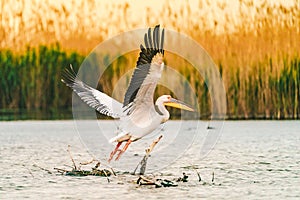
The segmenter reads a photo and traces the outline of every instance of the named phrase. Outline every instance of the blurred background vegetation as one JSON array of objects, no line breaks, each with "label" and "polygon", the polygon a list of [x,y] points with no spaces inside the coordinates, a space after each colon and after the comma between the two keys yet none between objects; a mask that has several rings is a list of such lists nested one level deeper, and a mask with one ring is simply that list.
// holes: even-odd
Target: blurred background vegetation
[{"label": "blurred background vegetation", "polygon": [[[122,32],[138,28],[152,27],[159,23],[166,28],[175,30],[188,35],[204,47],[219,68],[227,94],[227,115],[229,119],[300,119],[299,97],[300,99],[300,1],[245,0],[231,1],[217,0],[213,2],[206,0],[182,1],[151,1],[147,2],[125,1],[51,1],[0,0],[0,119],[4,120],[17,119],[67,119],[72,117],[71,104],[71,91],[60,82],[62,70],[70,64],[77,70],[85,57],[100,42]],[[193,71],[193,67],[183,59],[176,59],[169,55],[173,63],[167,63],[185,76],[197,94],[200,110],[203,118],[210,118],[210,99],[208,91],[203,80],[199,79],[199,75]],[[134,67],[137,59],[136,54],[128,54],[120,57],[114,61],[99,81],[99,87],[103,91],[108,93],[113,90],[115,83],[122,74]],[[167,91],[162,87],[156,90],[156,96]]]}]

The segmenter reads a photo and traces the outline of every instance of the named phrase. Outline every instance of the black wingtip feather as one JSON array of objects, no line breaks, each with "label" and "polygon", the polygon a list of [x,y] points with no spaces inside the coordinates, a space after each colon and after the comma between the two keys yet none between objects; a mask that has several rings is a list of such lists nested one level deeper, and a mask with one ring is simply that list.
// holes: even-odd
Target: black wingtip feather
[{"label": "black wingtip feather", "polygon": [[151,36],[151,28],[148,29],[148,33],[149,47],[151,49],[153,49],[153,46]]},{"label": "black wingtip feather", "polygon": [[163,49],[164,43],[164,30],[163,28],[161,38],[161,42],[160,49],[162,54],[164,55],[164,47]]},{"label": "black wingtip feather", "polygon": [[160,48],[160,34],[159,25],[155,27],[157,27],[156,35],[157,41],[157,48],[160,53],[161,46]]},{"label": "black wingtip feather", "polygon": [[133,74],[132,76],[132,80],[135,80],[135,82],[130,82],[130,84],[126,92],[124,100],[123,107],[130,105],[134,100],[137,94],[139,89],[147,75],[149,72],[151,63],[154,56],[158,53],[164,54],[163,46],[164,42],[164,29],[162,29],[162,32],[160,36],[160,25],[156,25],[153,29],[149,28],[147,32],[146,32],[144,36],[144,40],[145,46],[141,45],[140,46],[140,51],[141,49],[137,63],[136,69]]}]

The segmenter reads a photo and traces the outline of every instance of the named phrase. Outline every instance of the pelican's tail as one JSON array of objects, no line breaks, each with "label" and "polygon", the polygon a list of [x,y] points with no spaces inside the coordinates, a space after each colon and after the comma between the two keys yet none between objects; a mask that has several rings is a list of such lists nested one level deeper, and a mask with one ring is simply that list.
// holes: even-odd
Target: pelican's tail
[{"label": "pelican's tail", "polygon": [[131,137],[131,135],[129,133],[125,132],[121,132],[116,136],[114,137],[109,140],[109,143],[117,142],[121,142],[128,141]]}]

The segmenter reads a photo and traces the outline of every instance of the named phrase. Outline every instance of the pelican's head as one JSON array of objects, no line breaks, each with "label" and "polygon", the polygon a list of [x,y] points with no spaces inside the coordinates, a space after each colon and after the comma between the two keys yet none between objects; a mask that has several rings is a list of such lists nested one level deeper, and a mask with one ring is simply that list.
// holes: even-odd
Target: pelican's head
[{"label": "pelican's head", "polygon": [[165,106],[168,106],[181,109],[189,111],[194,111],[194,109],[193,109],[189,106],[183,102],[180,101],[173,98],[169,95],[163,95],[159,97],[156,102],[156,105],[161,104]]}]

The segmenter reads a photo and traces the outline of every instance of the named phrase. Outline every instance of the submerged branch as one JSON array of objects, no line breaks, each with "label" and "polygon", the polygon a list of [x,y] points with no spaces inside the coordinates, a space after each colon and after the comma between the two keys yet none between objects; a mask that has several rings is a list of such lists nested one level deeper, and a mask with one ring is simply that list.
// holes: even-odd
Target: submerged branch
[{"label": "submerged branch", "polygon": [[45,168],[41,167],[36,164],[33,164],[33,166],[38,168],[42,170],[48,172],[46,173],[51,174],[53,173],[49,170]]},{"label": "submerged branch", "polygon": [[134,171],[132,174],[135,174],[138,167],[141,165],[140,170],[140,175],[144,175],[145,174],[147,161],[150,154],[159,141],[161,140],[162,136],[161,134],[157,139],[153,141],[153,142],[145,151],[146,153],[142,160],[139,162]]},{"label": "submerged branch", "polygon": [[[110,167],[111,171],[106,169],[99,169],[101,164],[102,163],[98,160],[94,158],[92,158],[92,160],[85,162],[80,162],[80,167],[77,167],[76,163],[75,162],[71,153],[70,146],[69,144],[68,146],[68,151],[67,149],[70,158],[73,164],[73,166],[71,170],[62,169],[58,168],[53,168],[58,171],[56,172],[70,176],[102,176],[107,178],[108,182],[110,182],[109,178],[108,177],[112,174],[116,175],[113,169],[111,168]],[[81,166],[86,165],[93,164],[91,163],[96,162],[95,166],[91,168],[93,169],[91,170],[81,170]]]}]

